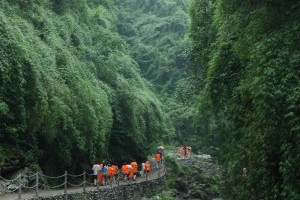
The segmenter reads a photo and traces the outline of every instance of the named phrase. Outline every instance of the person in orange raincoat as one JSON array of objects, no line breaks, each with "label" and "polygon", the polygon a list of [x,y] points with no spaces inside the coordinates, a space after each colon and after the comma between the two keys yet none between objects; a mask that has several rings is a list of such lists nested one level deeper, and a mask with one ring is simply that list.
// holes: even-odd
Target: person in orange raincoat
[{"label": "person in orange raincoat", "polygon": [[103,184],[103,175],[100,171],[98,174],[98,182],[99,184]]},{"label": "person in orange raincoat", "polygon": [[124,163],[121,168],[121,171],[124,177],[124,181],[125,179],[126,181],[129,173],[129,168],[128,168],[126,163]]},{"label": "person in orange raincoat", "polygon": [[156,164],[156,168],[159,168],[159,164],[161,159],[161,155],[158,151],[155,155]]},{"label": "person in orange raincoat", "polygon": [[114,169],[111,164],[109,164],[107,170],[107,175],[106,173],[107,181],[109,181],[113,176]]},{"label": "person in orange raincoat", "polygon": [[114,164],[113,162],[112,166],[113,170],[112,175],[114,180],[116,180],[118,172],[118,167],[115,162]]},{"label": "person in orange raincoat", "polygon": [[151,170],[151,166],[149,161],[146,161],[145,165],[146,177],[146,181],[148,178],[148,172],[149,174]]},{"label": "person in orange raincoat", "polygon": [[190,150],[191,150],[191,147],[187,146],[185,146],[185,158],[188,158]]},{"label": "person in orange raincoat", "polygon": [[134,162],[131,162],[132,170],[131,170],[129,175],[132,179],[133,180],[135,181],[136,179],[136,175],[138,167],[138,165],[136,161],[132,161]]}]

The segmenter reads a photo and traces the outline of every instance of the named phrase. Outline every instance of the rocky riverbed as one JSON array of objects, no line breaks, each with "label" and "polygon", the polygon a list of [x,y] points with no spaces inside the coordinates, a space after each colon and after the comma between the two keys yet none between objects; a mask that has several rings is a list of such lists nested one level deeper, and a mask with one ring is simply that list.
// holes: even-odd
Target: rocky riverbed
[{"label": "rocky riverbed", "polygon": [[[213,159],[210,155],[200,154],[202,155],[192,155],[186,159],[182,158],[178,158],[173,154],[169,154],[169,159],[167,159],[167,166],[169,166],[167,171],[169,180],[169,189],[158,195],[151,198],[152,200],[157,199],[180,200],[185,199],[194,200],[198,199],[205,200],[221,200],[220,196],[220,192],[222,183],[222,175],[221,170],[217,163]],[[177,169],[174,170],[174,165],[177,165]]]}]

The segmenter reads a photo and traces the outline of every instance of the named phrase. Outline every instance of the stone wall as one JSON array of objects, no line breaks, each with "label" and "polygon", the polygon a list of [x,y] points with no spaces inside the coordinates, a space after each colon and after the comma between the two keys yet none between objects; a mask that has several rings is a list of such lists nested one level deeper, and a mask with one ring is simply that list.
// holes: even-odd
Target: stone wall
[{"label": "stone wall", "polygon": [[121,185],[117,187],[109,188],[105,189],[101,189],[84,193],[79,193],[67,194],[57,195],[49,197],[34,197],[29,200],[137,200],[142,199],[142,197],[154,195],[160,192],[166,188],[166,180],[164,176],[156,179],[142,182],[138,183],[134,183],[127,185]]}]

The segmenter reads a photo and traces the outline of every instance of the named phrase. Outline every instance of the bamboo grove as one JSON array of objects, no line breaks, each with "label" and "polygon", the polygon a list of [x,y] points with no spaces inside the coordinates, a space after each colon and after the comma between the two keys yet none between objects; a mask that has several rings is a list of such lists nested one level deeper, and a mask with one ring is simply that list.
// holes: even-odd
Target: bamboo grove
[{"label": "bamboo grove", "polygon": [[167,117],[162,110],[162,104],[153,92],[152,84],[140,76],[138,63],[128,53],[127,44],[117,32],[117,10],[113,1],[107,0],[43,0],[31,1],[3,0],[0,4],[0,129],[0,165],[3,173],[10,170],[11,161],[16,161],[15,166],[20,168],[34,162],[47,173],[53,174],[58,173],[65,169],[78,170],[89,167],[90,163],[98,159],[117,159],[142,158],[150,152],[152,146],[159,141],[159,135],[168,135],[168,126],[165,122]]},{"label": "bamboo grove", "polygon": [[[3,174],[33,164],[48,174],[58,174],[67,169],[74,172],[89,168],[89,164],[98,159],[124,160],[145,158],[159,142],[175,145],[190,144],[195,152],[200,151],[215,155],[226,173],[224,183],[219,189],[224,199],[300,199],[300,133],[300,20],[300,3],[296,0],[144,0],[1,0],[0,5],[0,167]],[[247,169],[247,177],[241,177],[243,167]]]},{"label": "bamboo grove", "polygon": [[[227,175],[224,185],[225,199],[300,199],[300,171],[298,166],[300,162],[300,81],[299,77],[300,73],[300,24],[299,20],[300,12],[300,6],[299,1],[267,0],[258,1],[254,0],[245,1],[231,0],[193,0],[190,7],[191,27],[189,33],[192,46],[190,52],[191,65],[189,66],[190,84],[196,84],[200,87],[193,92],[199,96],[195,103],[198,109],[196,117],[196,125],[201,132],[205,148],[209,147],[221,160]],[[241,177],[243,167],[247,169],[249,175],[245,178]]]}]

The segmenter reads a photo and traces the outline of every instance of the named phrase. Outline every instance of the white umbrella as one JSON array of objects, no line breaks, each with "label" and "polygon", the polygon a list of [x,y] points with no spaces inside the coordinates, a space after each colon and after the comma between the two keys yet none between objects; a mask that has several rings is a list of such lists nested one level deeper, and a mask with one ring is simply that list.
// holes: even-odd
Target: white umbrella
[{"label": "white umbrella", "polygon": [[164,150],[164,147],[162,146],[158,146],[157,149],[160,150]]}]

